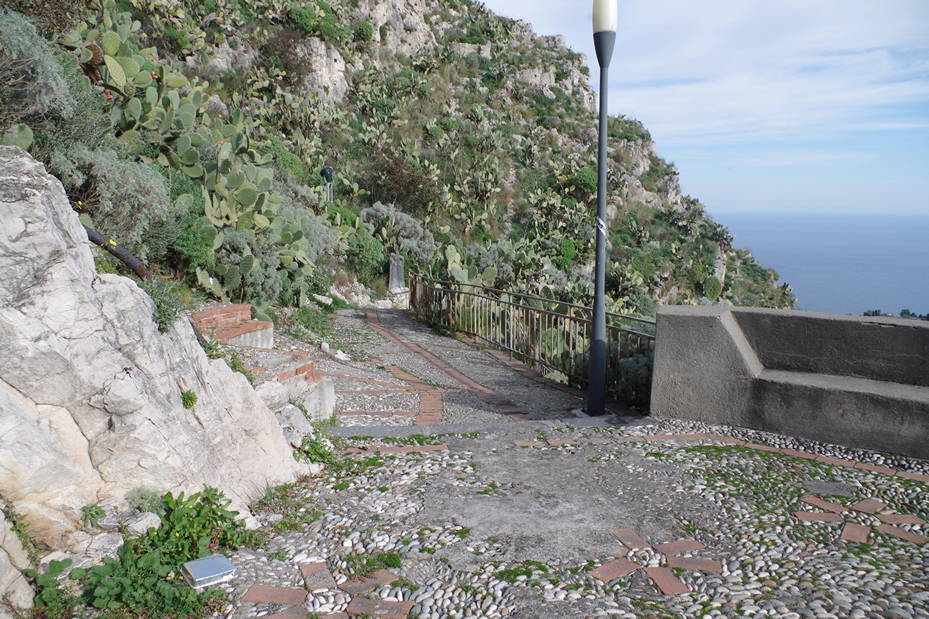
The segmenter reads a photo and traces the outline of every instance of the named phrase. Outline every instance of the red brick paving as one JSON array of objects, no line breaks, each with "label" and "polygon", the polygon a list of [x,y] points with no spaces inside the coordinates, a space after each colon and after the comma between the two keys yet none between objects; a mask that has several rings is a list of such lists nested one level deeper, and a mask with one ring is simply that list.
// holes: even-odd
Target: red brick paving
[{"label": "red brick paving", "polygon": [[317,563],[304,564],[300,565],[300,570],[306,587],[311,591],[336,587],[336,582],[328,570],[325,562],[315,562]]},{"label": "red brick paving", "polygon": [[651,546],[646,542],[632,530],[627,528],[618,528],[613,530],[614,535],[622,544],[631,549],[646,548]]},{"label": "red brick paving", "polygon": [[816,458],[816,454],[811,454],[804,452],[788,449],[778,449],[779,453],[790,456],[806,459],[810,459],[812,460]]},{"label": "red brick paving", "polygon": [[819,508],[839,514],[843,513],[847,511],[846,507],[832,503],[811,495],[808,495],[800,499],[804,502]]},{"label": "red brick paving", "polygon": [[684,539],[656,545],[652,548],[661,553],[667,555],[676,555],[687,552],[691,552],[705,548],[703,544],[695,540],[687,539]]},{"label": "red brick paving", "polygon": [[302,589],[285,588],[262,585],[252,585],[246,592],[242,598],[243,601],[249,601],[261,603],[268,603],[292,605],[302,605],[307,595],[307,591]]},{"label": "red brick paving", "polygon": [[830,457],[821,455],[816,455],[815,460],[817,461],[839,466],[854,466],[854,462],[849,461]]},{"label": "red brick paving", "polygon": [[268,616],[266,619],[308,619],[310,615],[308,610],[302,606],[293,606],[273,615]]},{"label": "red brick paving", "polygon": [[925,475],[907,472],[898,472],[897,475],[905,478],[906,479],[924,482],[929,484],[929,476]]},{"label": "red brick paving", "polygon": [[920,545],[924,544],[929,541],[926,537],[910,531],[888,524],[881,524],[874,528],[877,530],[907,541]]},{"label": "red brick paving", "polygon": [[745,443],[745,446],[760,451],[775,452],[779,453],[781,451],[777,448],[766,445],[750,443]]},{"label": "red brick paving", "polygon": [[[419,356],[453,381],[477,395],[484,401],[498,408],[503,413],[515,420],[530,420],[534,418],[528,411],[514,404],[504,397],[484,387],[459,371],[432,353],[411,342],[407,341],[380,325],[376,310],[368,310],[367,315],[369,326],[381,335],[399,345],[408,351]],[[393,366],[387,366],[388,371],[398,378],[407,382],[416,390],[420,392],[420,413],[414,421],[415,426],[440,425],[444,411],[441,392],[417,378]]]},{"label": "red brick paving", "polygon": [[662,567],[648,567],[644,569],[663,593],[667,595],[678,595],[689,592],[688,588],[674,576],[671,569]]},{"label": "red brick paving", "polygon": [[897,472],[895,470],[890,468],[866,464],[860,463],[856,463],[854,466],[855,468],[872,472],[881,473],[889,475],[893,475]]},{"label": "red brick paving", "polygon": [[841,534],[840,539],[858,543],[867,543],[871,531],[871,527],[853,523],[846,523]]},{"label": "red brick paving", "polygon": [[870,499],[864,499],[851,506],[851,509],[864,513],[870,514],[874,514],[888,507],[884,503]]},{"label": "red brick paving", "polygon": [[348,615],[369,615],[378,619],[405,619],[415,605],[413,602],[402,602],[381,600],[377,600],[361,597],[354,597],[346,609]]},{"label": "red brick paving", "polygon": [[[923,520],[915,515],[901,514],[878,514],[877,517],[885,523],[874,528],[874,529],[920,545],[926,543],[929,539],[919,534],[894,526],[903,523],[922,524]],[[802,497],[803,502],[829,510],[834,513],[800,512],[794,512],[799,520],[809,522],[845,521],[843,517],[838,514],[846,512],[845,508],[812,496]],[[871,531],[871,527],[855,523],[846,522],[839,539],[860,543],[867,543]],[[861,513],[874,514],[887,506],[883,503],[872,499],[863,499],[850,508]]]},{"label": "red brick paving", "polygon": [[844,518],[838,514],[830,512],[794,512],[796,517],[802,521],[807,522],[839,522],[844,521]]},{"label": "red brick paving", "polygon": [[340,589],[354,596],[360,593],[365,593],[373,590],[379,586],[391,583],[399,579],[397,576],[387,570],[378,570],[367,577],[353,577],[348,579],[339,586]]},{"label": "red brick paving", "polygon": [[720,562],[713,560],[702,559],[674,556],[668,556],[668,565],[672,568],[679,568],[696,571],[704,571],[719,574],[723,574],[723,567]]},{"label": "red brick paving", "polygon": [[878,514],[877,518],[885,523],[892,524],[925,524],[925,520],[915,515],[907,514]]},{"label": "red brick paving", "polygon": [[641,568],[642,566],[626,559],[621,558],[607,563],[597,568],[588,571],[588,574],[606,583],[618,578],[621,578]]}]

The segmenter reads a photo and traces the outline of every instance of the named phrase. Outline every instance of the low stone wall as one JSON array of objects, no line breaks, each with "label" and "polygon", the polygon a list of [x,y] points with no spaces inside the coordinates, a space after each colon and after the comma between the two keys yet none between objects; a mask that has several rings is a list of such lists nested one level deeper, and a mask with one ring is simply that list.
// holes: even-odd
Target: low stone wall
[{"label": "low stone wall", "polygon": [[653,416],[681,418],[775,432],[809,439],[929,459],[929,322],[902,319],[848,316],[756,308],[664,306],[658,310],[655,362],[650,410]]}]

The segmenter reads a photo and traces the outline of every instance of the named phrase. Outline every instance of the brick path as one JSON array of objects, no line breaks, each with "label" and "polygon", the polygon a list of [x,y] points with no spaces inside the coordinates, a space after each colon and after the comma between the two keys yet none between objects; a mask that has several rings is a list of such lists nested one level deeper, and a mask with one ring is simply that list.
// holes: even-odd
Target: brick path
[{"label": "brick path", "polygon": [[[353,380],[384,387],[384,390],[373,390],[357,391],[341,390],[336,393],[363,393],[367,395],[378,395],[407,392],[417,394],[419,402],[419,411],[377,411],[345,410],[339,411],[339,415],[404,416],[414,416],[413,426],[430,426],[442,423],[444,411],[443,394],[451,390],[436,387],[392,364],[385,363],[377,358],[370,362],[382,366],[395,377],[407,384],[403,387],[376,380],[353,378]],[[485,402],[493,406],[502,414],[514,420],[530,420],[534,417],[523,408],[475,381],[432,353],[414,343],[408,341],[381,325],[376,310],[367,310],[368,327],[399,346],[405,351],[416,355],[461,387],[458,391],[469,391]],[[524,366],[516,368],[513,361],[492,351],[494,355],[524,375],[537,376]]]}]

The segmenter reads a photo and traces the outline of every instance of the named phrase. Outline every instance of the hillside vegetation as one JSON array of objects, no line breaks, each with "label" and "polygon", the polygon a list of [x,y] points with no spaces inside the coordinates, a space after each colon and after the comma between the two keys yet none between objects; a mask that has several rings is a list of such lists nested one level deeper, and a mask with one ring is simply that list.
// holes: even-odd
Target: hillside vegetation
[{"label": "hillside vegetation", "polygon": [[[305,2],[286,0],[109,0],[87,9],[77,0],[7,0],[0,16],[0,141],[27,149],[61,180],[83,221],[131,250],[150,265],[218,298],[300,306],[350,275],[382,292],[389,252],[402,251],[409,265],[441,278],[474,279],[498,288],[533,292],[586,304],[592,300],[593,225],[596,199],[596,108],[585,59],[565,47],[562,37],[535,37],[529,25],[496,16],[471,0],[344,0]],[[660,158],[647,130],[636,119],[610,117],[608,309],[650,315],[658,303],[722,303],[792,308],[790,289],[746,251],[733,248],[731,233],[708,217],[697,199],[681,195],[676,167]],[[320,168],[334,169],[334,200],[328,203]]]}]

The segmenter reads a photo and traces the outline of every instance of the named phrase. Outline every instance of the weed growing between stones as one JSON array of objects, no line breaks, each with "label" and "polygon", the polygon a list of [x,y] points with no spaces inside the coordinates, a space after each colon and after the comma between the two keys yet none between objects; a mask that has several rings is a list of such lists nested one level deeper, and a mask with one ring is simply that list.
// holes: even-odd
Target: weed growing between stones
[{"label": "weed growing between stones", "polygon": [[[278,532],[295,531],[304,530],[306,526],[318,519],[321,511],[313,505],[313,500],[308,497],[304,488],[306,479],[302,479],[295,483],[289,483],[266,488],[264,495],[249,507],[254,514],[267,513],[278,514],[282,517],[273,524],[273,529]],[[261,540],[258,546],[262,545],[265,540]]]},{"label": "weed growing between stones", "polygon": [[313,437],[304,437],[300,448],[294,451],[294,457],[298,462],[304,460],[314,463],[330,466],[337,464],[339,459],[336,453],[339,440],[328,432],[327,428],[328,422],[314,423],[314,430]]},{"label": "weed growing between stones", "polygon": [[384,437],[381,439],[383,443],[411,446],[415,445],[419,446],[430,445],[437,445],[441,444],[437,437],[431,436],[427,436],[420,434],[416,434],[405,437]]},{"label": "weed growing between stones", "polygon": [[94,503],[86,505],[82,508],[82,523],[85,528],[96,528],[98,521],[106,516],[104,510]]},{"label": "weed growing between stones", "polygon": [[229,348],[217,340],[213,339],[209,340],[204,339],[200,342],[203,349],[209,358],[214,359],[224,359],[229,367],[234,371],[244,375],[250,384],[254,384],[254,377],[247,367],[238,355]]},{"label": "weed growing between stones", "polygon": [[187,390],[182,392],[182,403],[185,409],[192,408],[196,404],[197,400],[197,394],[192,390]]},{"label": "weed growing between stones", "polygon": [[352,566],[355,576],[364,577],[380,569],[393,569],[400,568],[402,563],[400,554],[395,552],[382,552],[371,555],[367,554],[363,555],[347,555],[344,560]]},{"label": "weed growing between stones", "polygon": [[182,303],[180,296],[172,289],[155,280],[143,279],[139,285],[154,302],[155,308],[152,318],[162,334],[170,331],[180,314]]},{"label": "weed growing between stones", "polygon": [[0,511],[2,511],[6,520],[11,523],[13,531],[20,541],[28,556],[30,563],[37,564],[40,555],[40,551],[37,546],[34,538],[28,531],[28,524],[25,520],[25,515],[17,512],[12,503],[0,494]]},{"label": "weed growing between stones", "polygon": [[[37,592],[34,602],[36,607],[30,610],[29,616],[33,619],[65,619],[74,616],[74,612],[79,604],[79,599],[74,593],[73,585],[76,579],[82,578],[86,575],[86,570],[78,569],[72,570],[70,575],[63,584],[58,581],[72,564],[72,559],[66,559],[62,561],[51,560],[46,574],[39,574],[36,570],[28,569],[23,571],[24,576],[34,582]],[[9,609],[17,616],[23,616],[14,608],[8,604]]]},{"label": "weed growing between stones", "polygon": [[164,498],[152,490],[144,487],[136,487],[129,491],[126,497],[127,502],[131,507],[139,512],[150,512],[158,515],[163,516],[167,508]]}]

